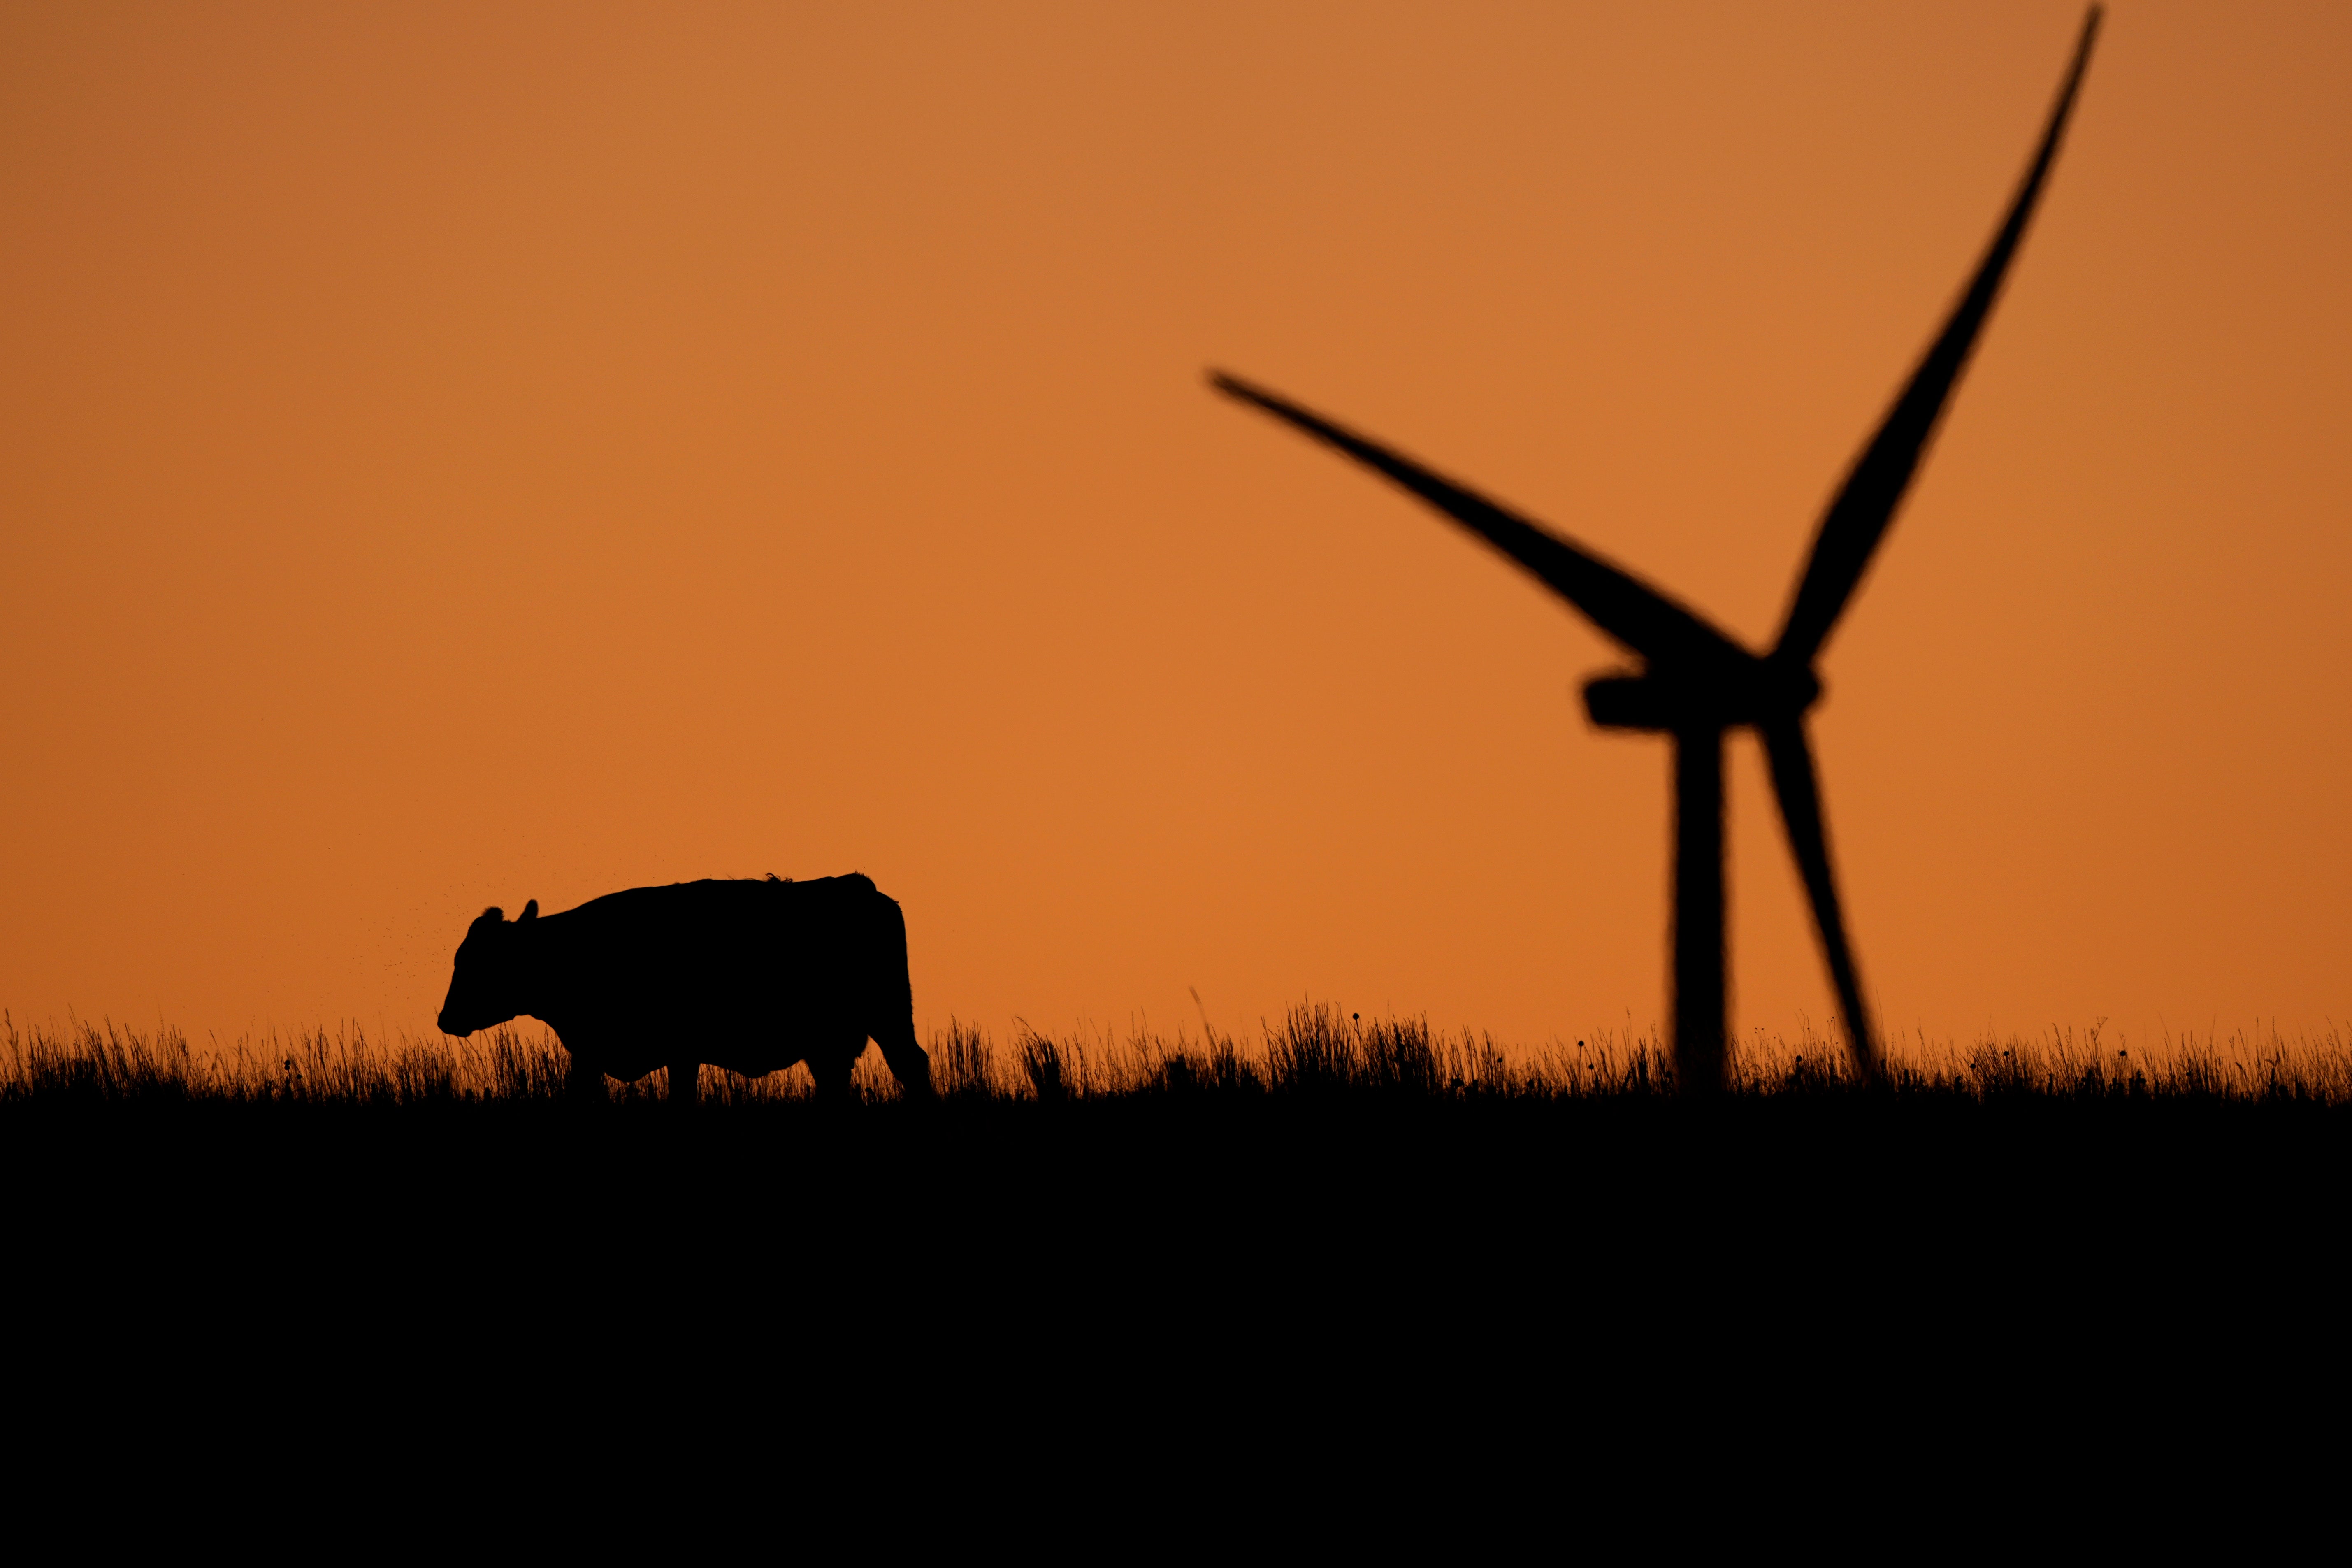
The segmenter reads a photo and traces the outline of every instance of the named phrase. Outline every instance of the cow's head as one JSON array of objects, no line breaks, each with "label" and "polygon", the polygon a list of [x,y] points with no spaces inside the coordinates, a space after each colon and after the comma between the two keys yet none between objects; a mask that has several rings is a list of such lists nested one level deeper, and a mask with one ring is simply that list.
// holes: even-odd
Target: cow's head
[{"label": "cow's head", "polygon": [[505,922],[501,910],[492,906],[472,922],[456,955],[453,980],[437,1021],[440,1030],[461,1037],[508,1021],[527,1009],[520,997],[524,972],[518,952],[523,928],[538,917],[536,900],[530,901],[517,922]]}]

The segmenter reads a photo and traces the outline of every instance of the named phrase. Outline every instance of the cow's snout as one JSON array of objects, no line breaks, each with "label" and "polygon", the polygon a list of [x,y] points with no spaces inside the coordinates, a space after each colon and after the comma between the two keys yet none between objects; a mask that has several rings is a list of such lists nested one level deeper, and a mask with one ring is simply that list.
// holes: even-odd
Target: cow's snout
[{"label": "cow's snout", "polygon": [[461,1026],[446,1008],[436,1019],[436,1026],[443,1033],[462,1037],[468,1036],[474,1031],[470,1026]]}]

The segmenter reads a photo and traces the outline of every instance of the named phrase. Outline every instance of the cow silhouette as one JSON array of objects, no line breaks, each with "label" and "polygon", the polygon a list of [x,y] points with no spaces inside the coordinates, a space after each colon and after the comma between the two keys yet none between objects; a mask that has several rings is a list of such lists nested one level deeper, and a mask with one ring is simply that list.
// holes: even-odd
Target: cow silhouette
[{"label": "cow silhouette", "polygon": [[604,1076],[631,1081],[667,1066],[673,1101],[693,1102],[699,1066],[707,1062],[751,1078],[806,1061],[822,1100],[845,1097],[854,1064],[871,1037],[909,1097],[930,1096],[929,1060],[914,1034],[904,920],[900,907],[861,874],[808,880],[712,879],[627,889],[541,918],[535,899],[512,923],[494,906],[472,922],[456,954],[453,980],[437,1022],[444,1032],[462,1036],[529,1014],[551,1027],[570,1057],[572,1089],[601,1096]]}]

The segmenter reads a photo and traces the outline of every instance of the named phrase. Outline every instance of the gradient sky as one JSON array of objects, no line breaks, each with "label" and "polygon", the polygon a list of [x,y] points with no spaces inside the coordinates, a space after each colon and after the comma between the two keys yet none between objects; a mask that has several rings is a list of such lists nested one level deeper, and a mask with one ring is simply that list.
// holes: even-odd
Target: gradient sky
[{"label": "gradient sky", "polygon": [[[19,5],[0,8],[0,1000],[20,1022],[100,1016],[224,1034],[314,1024],[427,1027],[468,918],[697,876],[868,872],[908,909],[919,1024],[1198,1026],[1190,988],[1232,1029],[1307,996],[1538,1042],[1664,1019],[1667,746],[1587,728],[1575,689],[1614,651],[1542,589],[1367,474],[1203,389],[1204,366],[1228,365],[1383,437],[1616,557],[1759,645],[1775,628],[1821,508],[1971,268],[2029,153],[2081,17],[2074,3],[1160,6]],[[2115,5],[2065,153],[1949,422],[1825,659],[1816,728],[1831,827],[1865,980],[1889,1031],[2315,1029],[2352,1014],[2352,7]],[[1832,1008],[1752,741],[1732,751],[1733,1012],[1739,1027],[1792,1031]]]}]

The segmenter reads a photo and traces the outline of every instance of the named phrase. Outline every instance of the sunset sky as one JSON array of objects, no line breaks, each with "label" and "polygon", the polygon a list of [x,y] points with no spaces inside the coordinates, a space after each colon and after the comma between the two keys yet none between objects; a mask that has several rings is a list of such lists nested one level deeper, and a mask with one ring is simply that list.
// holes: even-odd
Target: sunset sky
[{"label": "sunset sky", "polygon": [[[700,876],[869,874],[907,908],[919,1026],[1199,1028],[1194,1001],[1243,1037],[1302,997],[1538,1044],[1664,1022],[1668,748],[1587,726],[1576,689],[1619,653],[1547,592],[1386,485],[1202,384],[1226,366],[1351,422],[1609,553],[1760,647],[1775,630],[1822,507],[1978,259],[2039,132],[2083,15],[2073,0],[1908,4],[1156,5],[21,5],[0,7],[0,1000],[19,1024],[100,1017],[221,1036],[322,1024],[427,1030],[469,918]],[[1865,983],[1888,1032],[2322,1030],[2352,1003],[2352,6],[2121,4],[2111,6],[2066,150],[1941,437],[1824,661],[1815,729],[1831,830]],[[1752,739],[1731,752],[1732,1018],[1742,1032],[1827,1025],[1833,1008]]]}]

